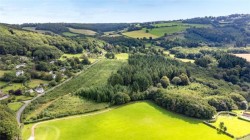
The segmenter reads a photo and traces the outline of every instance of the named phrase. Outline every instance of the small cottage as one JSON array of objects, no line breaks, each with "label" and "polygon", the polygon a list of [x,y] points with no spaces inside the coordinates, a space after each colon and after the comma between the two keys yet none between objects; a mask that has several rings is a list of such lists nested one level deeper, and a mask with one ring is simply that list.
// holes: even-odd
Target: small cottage
[{"label": "small cottage", "polygon": [[42,87],[38,87],[34,90],[38,93],[40,93],[40,94],[45,92],[43,88]]}]

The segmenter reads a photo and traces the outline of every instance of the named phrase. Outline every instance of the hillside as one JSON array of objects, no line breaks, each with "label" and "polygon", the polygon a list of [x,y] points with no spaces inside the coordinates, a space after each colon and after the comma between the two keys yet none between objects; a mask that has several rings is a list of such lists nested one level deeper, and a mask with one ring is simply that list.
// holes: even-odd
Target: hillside
[{"label": "hillside", "polygon": [[16,28],[14,28],[8,25],[2,25],[1,23],[0,28],[1,32],[0,37],[1,42],[0,43],[0,54],[4,55],[8,54],[17,55],[21,55],[30,57],[34,57],[35,59],[44,60],[59,58],[62,54],[63,53],[81,53],[83,49],[83,46],[77,42],[60,36],[54,35],[49,35],[41,34],[34,32],[26,31]]}]

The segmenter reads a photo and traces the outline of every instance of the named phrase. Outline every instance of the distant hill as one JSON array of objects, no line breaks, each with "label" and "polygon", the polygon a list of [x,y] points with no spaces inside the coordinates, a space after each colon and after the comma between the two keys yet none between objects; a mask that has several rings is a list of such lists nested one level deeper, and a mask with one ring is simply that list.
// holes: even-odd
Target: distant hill
[{"label": "distant hill", "polygon": [[121,30],[128,27],[131,24],[125,23],[102,23],[92,24],[74,23],[39,23],[35,24],[31,23],[21,24],[22,29],[24,27],[33,27],[37,30],[45,30],[50,31],[57,34],[62,34],[65,32],[70,32],[70,30],[69,28],[77,29],[81,29],[90,30],[97,32],[103,32],[114,31]]}]

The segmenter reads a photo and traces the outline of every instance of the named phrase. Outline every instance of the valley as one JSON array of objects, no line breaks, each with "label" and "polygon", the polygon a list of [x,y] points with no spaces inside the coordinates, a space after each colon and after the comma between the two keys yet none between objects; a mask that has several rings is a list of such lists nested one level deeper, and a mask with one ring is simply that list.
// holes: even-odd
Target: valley
[{"label": "valley", "polygon": [[215,17],[205,17],[168,21],[160,21],[135,23],[27,23],[18,25],[8,24],[0,24],[0,115],[3,119],[0,123],[1,132],[0,137],[8,140],[17,138],[26,140],[107,139],[133,139],[137,140],[144,139],[198,140],[202,138],[209,140],[216,140],[249,139],[250,130],[246,129],[250,126],[249,118],[250,86],[250,65],[249,61],[250,47],[250,35],[249,28],[250,16],[246,14],[236,14],[227,16]]}]

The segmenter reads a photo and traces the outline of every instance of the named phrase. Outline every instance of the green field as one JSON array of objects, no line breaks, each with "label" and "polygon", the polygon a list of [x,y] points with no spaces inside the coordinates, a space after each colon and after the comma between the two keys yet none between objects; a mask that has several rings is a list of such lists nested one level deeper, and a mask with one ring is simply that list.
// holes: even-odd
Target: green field
[{"label": "green field", "polygon": [[73,37],[78,35],[79,34],[69,32],[65,32],[61,34],[65,35],[63,36]]},{"label": "green field", "polygon": [[202,28],[202,27],[207,28],[211,26],[212,25],[200,24],[185,24],[177,21],[175,22],[169,22],[153,24],[156,28],[150,29],[147,30],[150,32],[146,33],[146,28],[144,28],[140,30],[132,31],[123,33],[123,35],[134,38],[150,38],[148,37],[156,38],[164,36],[166,34],[170,35],[174,33],[177,33],[185,31],[186,29],[191,27]]},{"label": "green field", "polygon": [[154,24],[155,27],[159,27],[170,26],[176,25],[179,26],[184,24],[181,22],[175,21],[177,22],[174,21],[172,22],[165,22]]},{"label": "green field", "polygon": [[40,85],[41,84],[46,84],[49,82],[44,80],[38,79],[32,79],[28,84],[28,85],[30,88],[34,88]]},{"label": "green field", "polygon": [[149,33],[146,33],[146,29],[145,28],[141,30],[134,31],[128,32],[123,33],[123,35],[125,35],[129,37],[136,38],[145,38],[143,37],[150,38],[148,37],[156,38],[164,36],[164,34],[171,34],[180,32],[184,31],[189,27],[185,26],[173,26],[171,27],[164,27],[149,29]]},{"label": "green field", "polygon": [[9,72],[11,71],[1,70],[0,71],[0,76],[1,78],[4,74],[5,73]]},{"label": "green field", "polygon": [[78,34],[90,35],[91,36],[95,35],[97,33],[95,31],[83,29],[79,29],[69,28],[70,32]]},{"label": "green field", "polygon": [[164,51],[164,54],[174,59],[179,60],[183,62],[187,62],[188,64],[188,62],[193,63],[196,61],[192,59],[188,59],[176,58],[174,54],[170,54],[170,52],[168,51]]},{"label": "green field", "polygon": [[154,24],[155,27],[159,27],[170,26],[177,26],[175,25],[180,26],[186,26],[200,28],[204,27],[205,28],[211,27],[211,25],[207,24],[188,24],[176,21],[177,22],[166,22]]},{"label": "green field", "polygon": [[149,33],[160,37],[163,36],[164,36],[165,32],[167,34],[171,34],[185,31],[188,27],[186,26],[173,26],[171,27],[167,27],[155,28],[151,30],[149,30]]},{"label": "green field", "polygon": [[36,32],[40,33],[44,33],[48,32],[52,34],[55,34],[53,32],[45,30],[36,30],[36,28],[34,27],[23,27],[22,29]]},{"label": "green field", "polygon": [[248,134],[250,134],[250,129],[249,131],[250,126],[250,122],[245,121],[241,120],[234,116],[228,115],[219,115],[217,121],[215,123],[211,123],[218,128],[219,128],[219,126],[220,122],[224,122],[224,126],[228,127],[227,128],[227,132],[229,132],[229,133],[234,135],[235,137],[239,137],[244,136]]},{"label": "green field", "polygon": [[[85,54],[82,53],[78,53],[80,54],[64,54],[58,59],[63,61],[66,60],[68,58],[76,57],[80,59],[81,60],[82,60],[82,56]],[[90,62],[92,63],[96,61],[96,58],[89,58]]]},{"label": "green field", "polygon": [[7,84],[6,82],[0,81],[0,86],[3,86]]},{"label": "green field", "polygon": [[125,63],[127,63],[125,61],[117,60],[112,60],[104,59],[106,60],[102,60],[87,70],[71,80],[52,91],[48,93],[39,100],[44,100],[43,104],[39,104],[36,108],[27,114],[24,115],[26,119],[26,121],[30,119],[32,117],[34,117],[39,114],[45,109],[53,103],[52,101],[57,99],[61,96],[66,94],[73,93],[77,90],[81,88],[95,86],[100,86],[105,85],[107,84],[107,80],[112,72],[115,72],[121,66]]},{"label": "green field", "polygon": [[14,103],[9,103],[8,106],[10,109],[16,112],[18,109],[19,111],[19,108],[24,104],[21,102],[12,102]]},{"label": "green field", "polygon": [[128,60],[129,54],[127,53],[120,53],[115,55],[116,59],[121,60]]},{"label": "green field", "polygon": [[146,30],[139,30],[135,31],[127,32],[123,33],[123,35],[134,38],[145,38],[143,37],[147,38],[151,38],[150,37],[154,38],[158,38],[159,36],[151,34],[152,33],[146,33]]},{"label": "green field", "polygon": [[[216,133],[217,131],[205,125],[199,120],[194,119],[182,116],[165,110],[161,108],[150,102],[140,102],[131,104],[114,109],[108,112],[97,114],[93,116],[86,116],[53,121],[46,122],[38,125],[35,130],[35,140],[67,140],[72,139],[76,140],[89,139],[103,140],[107,139],[112,140],[141,140],[145,139],[152,140],[164,140],[168,139],[175,140],[220,140],[230,140],[230,138],[225,135]],[[26,125],[23,130],[23,138],[26,139],[30,136],[30,131],[31,125]]]},{"label": "green field", "polygon": [[59,60],[65,60],[67,58],[77,57],[79,58],[84,55],[81,53],[77,54],[63,54],[60,58]]},{"label": "green field", "polygon": [[8,84],[10,85],[6,87],[1,90],[5,93],[8,93],[10,89],[11,90],[15,90],[24,88],[23,84],[21,83],[10,83],[12,84]]}]

